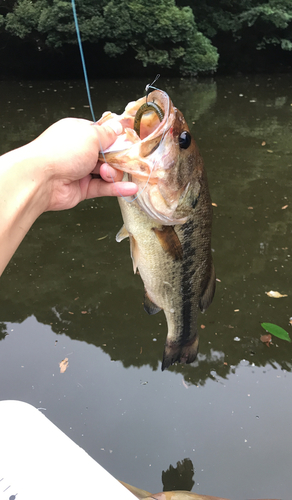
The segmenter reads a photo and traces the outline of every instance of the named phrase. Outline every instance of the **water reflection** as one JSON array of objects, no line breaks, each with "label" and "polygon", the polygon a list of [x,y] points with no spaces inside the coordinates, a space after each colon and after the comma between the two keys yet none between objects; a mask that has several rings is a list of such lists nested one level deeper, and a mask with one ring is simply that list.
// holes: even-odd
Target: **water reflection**
[{"label": "water reflection", "polygon": [[181,461],[178,461],[175,467],[170,464],[169,468],[165,471],[162,471],[162,477],[163,491],[182,490],[191,491],[195,483],[193,479],[194,473],[194,467],[192,462],[190,458],[186,458]]},{"label": "water reflection", "polygon": [[[253,79],[229,79],[199,83],[191,80],[160,80],[161,84],[184,113],[200,146],[206,164],[213,201],[218,205],[214,209],[213,249],[217,275],[220,280],[214,302],[206,314],[199,316],[200,350],[198,361],[191,366],[175,366],[172,370],[183,374],[186,383],[203,384],[214,373],[225,379],[243,359],[257,366],[276,363],[284,369],[291,370],[291,351],[280,341],[268,348],[260,342],[260,321],[270,321],[286,327],[290,316],[289,299],[276,301],[267,297],[264,292],[273,289],[290,295],[292,214],[289,208],[290,198],[289,175],[292,162],[291,139],[291,113],[292,91],[285,78],[275,81],[262,77]],[[127,241],[117,246],[114,236],[122,222],[116,200],[99,200],[86,203],[69,212],[44,214],[35,224],[2,278],[0,321],[21,322],[33,313],[40,323],[51,325],[54,332],[101,347],[114,360],[121,360],[125,367],[149,365],[154,370],[159,369],[166,333],[164,314],[149,318],[142,308],[143,286],[138,276],[133,277]],[[0,134],[2,151],[17,146],[31,139],[53,121],[69,114],[83,116],[88,112],[83,82],[34,82],[30,83],[1,84],[1,105],[3,125]],[[105,108],[121,112],[126,102],[141,96],[142,81],[93,83],[94,110],[102,112]]]}]

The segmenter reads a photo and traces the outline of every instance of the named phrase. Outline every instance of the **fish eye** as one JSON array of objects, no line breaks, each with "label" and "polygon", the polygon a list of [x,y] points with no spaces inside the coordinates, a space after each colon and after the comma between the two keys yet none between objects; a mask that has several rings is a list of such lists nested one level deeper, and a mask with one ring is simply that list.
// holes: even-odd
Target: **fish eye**
[{"label": "fish eye", "polygon": [[181,149],[186,149],[190,146],[191,142],[191,136],[189,132],[188,131],[184,131],[180,134],[179,139],[179,145]]}]

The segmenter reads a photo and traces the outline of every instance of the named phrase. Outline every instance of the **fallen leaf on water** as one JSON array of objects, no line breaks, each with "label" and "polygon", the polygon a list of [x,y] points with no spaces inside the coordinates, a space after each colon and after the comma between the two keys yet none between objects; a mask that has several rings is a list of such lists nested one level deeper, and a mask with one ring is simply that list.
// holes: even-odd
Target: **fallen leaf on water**
[{"label": "fallen leaf on water", "polygon": [[203,324],[201,324],[201,329],[205,329],[205,325]]},{"label": "fallen leaf on water", "polygon": [[239,309],[235,309],[234,312],[239,312]]},{"label": "fallen leaf on water", "polygon": [[70,311],[67,312],[72,315],[74,314],[74,313]]},{"label": "fallen leaf on water", "polygon": [[217,283],[218,282],[220,282],[222,281],[218,278],[216,278]]},{"label": "fallen leaf on water", "polygon": [[265,292],[268,296],[274,298],[278,298],[287,297],[287,295],[285,294],[281,294],[277,291],[272,291],[272,290],[268,292]]},{"label": "fallen leaf on water", "polygon": [[283,210],[286,209],[288,206],[289,205],[286,205],[280,208]]},{"label": "fallen leaf on water", "polygon": [[267,150],[267,152],[272,153],[273,153],[273,150]]},{"label": "fallen leaf on water", "polygon": [[59,364],[60,369],[60,373],[64,373],[65,372],[67,368],[69,363],[68,362],[68,358],[64,358]]},{"label": "fallen leaf on water", "polygon": [[218,205],[216,203],[212,203],[212,206],[217,207]]},{"label": "fallen leaf on water", "polygon": [[276,337],[286,341],[291,342],[291,340],[287,331],[277,325],[270,323],[261,323],[261,326],[268,332]]},{"label": "fallen leaf on water", "polygon": [[87,311],[81,311],[81,314],[87,314]]},{"label": "fallen leaf on water", "polygon": [[260,144],[263,146],[267,145],[266,144],[266,142],[264,141]]},{"label": "fallen leaf on water", "polygon": [[253,207],[251,206],[248,207],[249,210],[253,210]]},{"label": "fallen leaf on water", "polygon": [[261,342],[265,343],[269,348],[270,341],[271,343],[272,338],[271,334],[265,334],[267,335],[262,335],[260,338]]},{"label": "fallen leaf on water", "polygon": [[108,234],[102,237],[98,238],[97,237],[97,241],[103,240],[104,239],[108,237]]}]

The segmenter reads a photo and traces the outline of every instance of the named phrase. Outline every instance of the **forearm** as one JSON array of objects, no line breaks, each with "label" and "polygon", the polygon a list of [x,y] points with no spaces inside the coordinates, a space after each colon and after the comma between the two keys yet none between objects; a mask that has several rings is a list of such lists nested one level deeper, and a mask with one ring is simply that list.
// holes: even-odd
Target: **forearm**
[{"label": "forearm", "polygon": [[15,251],[38,216],[45,210],[47,198],[44,186],[46,182],[45,176],[46,172],[39,165],[39,160],[31,154],[30,145],[26,145],[21,148],[10,152],[0,157],[0,275],[1,275]]},{"label": "forearm", "polygon": [[[112,144],[123,129],[119,122],[97,126],[87,120],[68,118],[54,124],[32,142],[16,150],[10,152],[0,157],[0,276],[18,246],[38,216],[45,211],[70,209],[83,200],[100,196],[132,196],[139,190],[135,184],[127,182],[112,182],[114,174],[117,181],[122,180],[122,174],[112,170],[107,174],[107,167],[98,163],[99,148],[105,149]],[[101,179],[92,178],[92,173],[101,173]]]}]

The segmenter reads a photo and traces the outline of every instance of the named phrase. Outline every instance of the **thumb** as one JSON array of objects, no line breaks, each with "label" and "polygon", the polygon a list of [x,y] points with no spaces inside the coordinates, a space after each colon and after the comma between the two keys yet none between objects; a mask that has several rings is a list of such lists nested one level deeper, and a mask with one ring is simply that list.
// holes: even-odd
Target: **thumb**
[{"label": "thumb", "polygon": [[110,145],[114,143],[118,136],[123,132],[123,128],[120,122],[114,119],[111,119],[101,125],[96,124],[92,125],[94,126],[98,135],[99,143],[99,147],[101,151],[107,149]]}]

